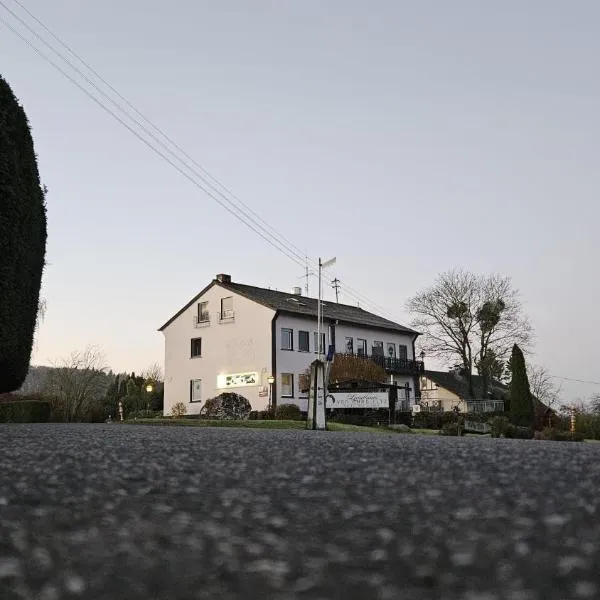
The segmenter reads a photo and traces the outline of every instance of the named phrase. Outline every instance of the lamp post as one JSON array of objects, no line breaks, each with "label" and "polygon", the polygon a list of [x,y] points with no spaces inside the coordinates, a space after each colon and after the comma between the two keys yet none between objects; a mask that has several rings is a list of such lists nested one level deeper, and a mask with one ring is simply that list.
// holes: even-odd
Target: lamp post
[{"label": "lamp post", "polygon": [[275,379],[273,375],[270,375],[267,379],[267,381],[269,385],[269,391],[268,408],[269,413],[272,409],[272,392],[273,386]]},{"label": "lamp post", "polygon": [[148,383],[145,388],[147,393],[146,408],[147,412],[149,409],[149,396],[152,392],[153,391],[153,387],[152,383]]}]

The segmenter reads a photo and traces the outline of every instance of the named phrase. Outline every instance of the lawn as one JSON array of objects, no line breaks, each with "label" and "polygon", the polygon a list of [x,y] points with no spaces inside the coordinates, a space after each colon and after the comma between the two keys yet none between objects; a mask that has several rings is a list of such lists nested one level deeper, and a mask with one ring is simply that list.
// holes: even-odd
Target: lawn
[{"label": "lawn", "polygon": [[[280,420],[206,420],[182,418],[167,418],[142,419],[128,420],[127,424],[152,425],[183,426],[202,427],[216,427],[268,429],[306,429],[306,421]],[[393,434],[398,433],[386,427],[370,427],[331,422],[327,424],[329,431],[336,432],[371,432]]]}]

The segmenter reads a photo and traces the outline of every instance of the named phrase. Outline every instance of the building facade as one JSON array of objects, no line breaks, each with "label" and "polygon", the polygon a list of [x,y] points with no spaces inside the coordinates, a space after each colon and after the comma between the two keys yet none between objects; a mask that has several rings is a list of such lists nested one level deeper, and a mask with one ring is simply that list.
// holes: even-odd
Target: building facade
[{"label": "building facade", "polygon": [[[160,328],[165,337],[165,384],[164,413],[169,416],[175,403],[184,402],[188,414],[198,414],[206,400],[226,391],[238,392],[249,400],[253,410],[265,410],[269,404],[294,403],[306,412],[308,399],[303,385],[303,376],[318,353],[317,299],[302,296],[299,287],[288,293],[231,282],[231,276],[221,274]],[[419,391],[419,377],[423,372],[423,362],[415,359],[415,343],[417,332],[357,307],[323,301],[323,331],[321,335],[322,354],[349,353],[371,358],[385,369],[390,378],[389,382],[405,387],[408,404],[414,403]]]}]

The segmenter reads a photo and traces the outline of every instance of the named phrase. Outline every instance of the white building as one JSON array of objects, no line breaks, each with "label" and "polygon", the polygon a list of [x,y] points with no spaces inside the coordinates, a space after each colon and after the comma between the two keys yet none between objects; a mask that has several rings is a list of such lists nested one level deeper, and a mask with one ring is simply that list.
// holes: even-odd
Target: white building
[{"label": "white building", "polygon": [[[164,414],[169,415],[177,402],[185,403],[188,414],[198,414],[206,400],[228,390],[241,394],[249,400],[254,410],[263,410],[268,407],[270,387],[274,405],[295,402],[303,412],[307,410],[307,395],[300,392],[300,379],[317,354],[317,299],[302,296],[300,287],[288,293],[231,282],[230,275],[221,274],[160,328],[165,337],[165,381]],[[323,302],[323,324],[322,342],[325,354],[331,347],[337,353],[352,353],[372,357],[383,366],[390,375],[390,380],[408,388],[409,402],[413,404],[423,366],[422,361],[415,360],[415,341],[419,333],[357,307],[331,302]],[[272,375],[275,381],[270,385],[268,380]]]}]

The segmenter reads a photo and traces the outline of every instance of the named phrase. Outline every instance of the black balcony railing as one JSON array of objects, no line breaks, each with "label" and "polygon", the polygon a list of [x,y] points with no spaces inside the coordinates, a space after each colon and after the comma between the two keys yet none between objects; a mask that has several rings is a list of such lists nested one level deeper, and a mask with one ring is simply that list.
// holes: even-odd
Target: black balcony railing
[{"label": "black balcony railing", "polygon": [[367,355],[360,353],[354,355],[365,360],[371,360],[382,368],[387,372],[392,374],[405,375],[422,374],[425,370],[423,361],[404,358],[387,357],[383,355]]}]

